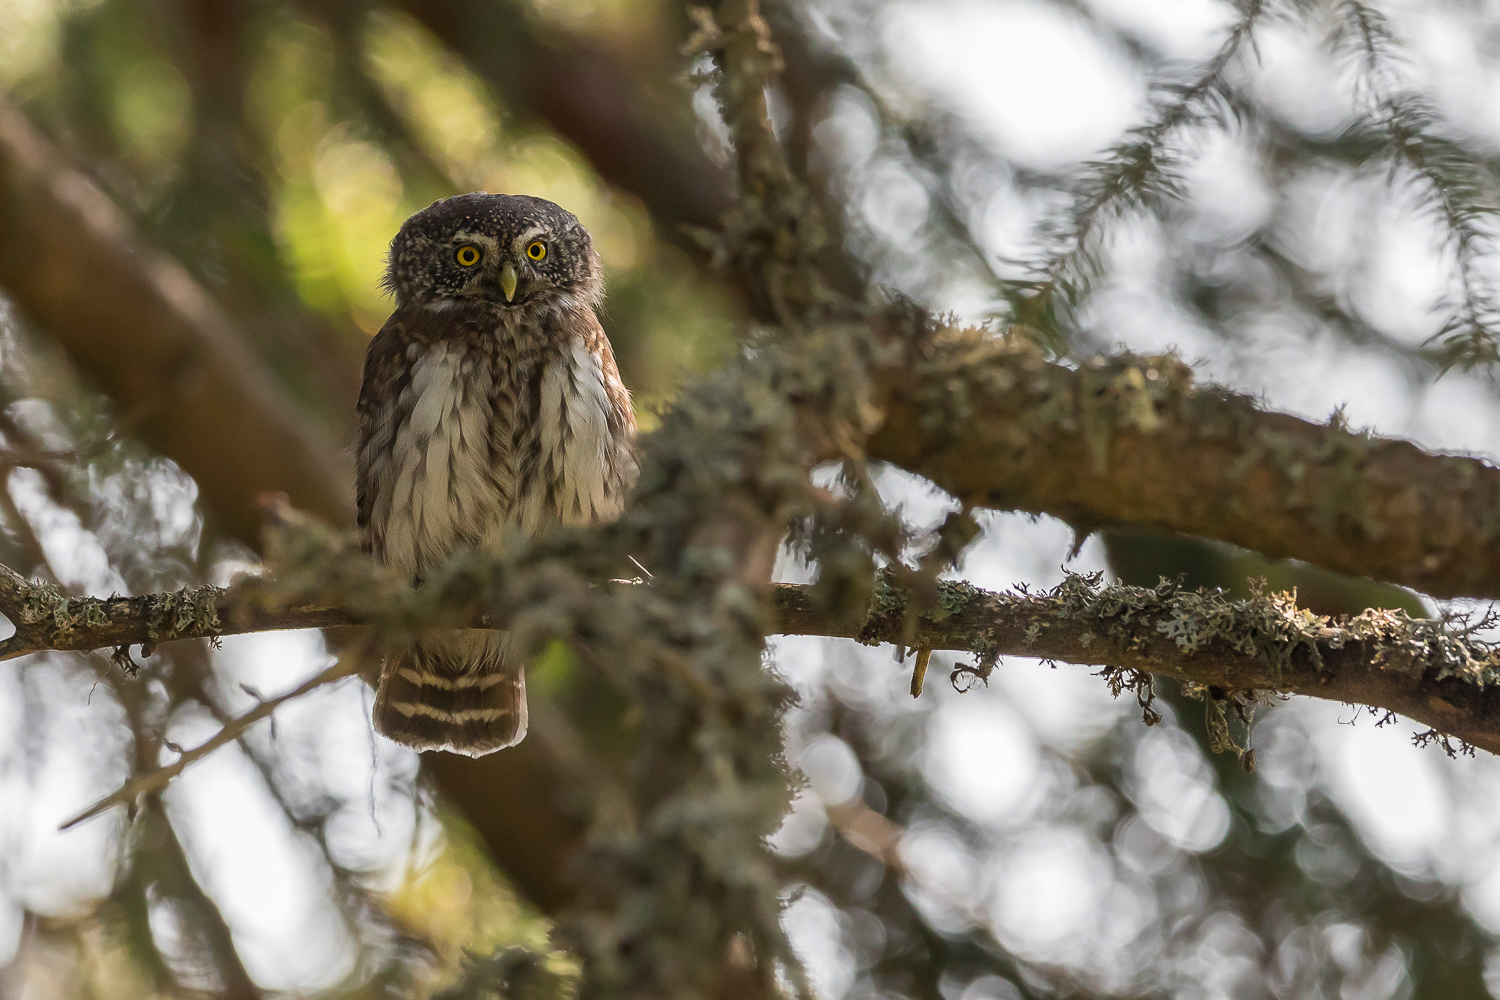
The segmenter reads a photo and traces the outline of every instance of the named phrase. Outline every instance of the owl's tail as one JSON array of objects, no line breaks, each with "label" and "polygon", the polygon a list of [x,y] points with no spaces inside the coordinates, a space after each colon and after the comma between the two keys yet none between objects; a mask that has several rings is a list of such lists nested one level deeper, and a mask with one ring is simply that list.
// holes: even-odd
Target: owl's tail
[{"label": "owl's tail", "polygon": [[417,750],[448,750],[475,758],[520,743],[527,731],[527,706],[523,666],[510,650],[507,635],[491,631],[440,631],[421,636],[411,647],[389,657],[383,665],[374,712],[375,728],[389,738]]}]

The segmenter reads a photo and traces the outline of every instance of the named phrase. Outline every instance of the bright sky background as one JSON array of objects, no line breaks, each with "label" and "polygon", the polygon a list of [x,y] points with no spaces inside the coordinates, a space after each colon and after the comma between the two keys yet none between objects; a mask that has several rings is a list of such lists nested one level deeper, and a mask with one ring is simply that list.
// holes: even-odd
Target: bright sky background
[{"label": "bright sky background", "polygon": [[[974,858],[935,831],[913,828],[906,844],[934,920],[957,919],[948,903],[960,897],[1019,955],[1091,969],[1127,964],[1128,931],[1150,917],[1143,880],[1221,841],[1228,811],[1195,747],[1168,726],[1153,730],[1138,748],[1144,781],[1130,793],[1142,812],[1131,866],[1116,866],[1089,831],[1037,816],[1041,801],[1074,792],[1042,751],[1078,749],[1135,708],[1130,699],[1117,704],[1086,670],[1011,659],[998,670],[991,687],[961,697],[936,682],[923,771],[944,800],[993,831],[992,854]],[[982,136],[1014,158],[1042,168],[1060,168],[1097,154],[1144,114],[1145,88],[1126,58],[1073,14],[1030,0],[913,0],[885,10],[878,35],[905,80],[968,117]],[[1402,872],[1463,886],[1464,902],[1485,925],[1500,933],[1500,762],[1490,756],[1456,761],[1410,746],[1411,726],[1345,725],[1351,710],[1301,699],[1269,713],[1256,732],[1266,812],[1296,822],[1312,789],[1323,789],[1347,809],[1373,850]],[[0,966],[16,947],[20,906],[60,915],[107,891],[119,812],[60,835],[58,820],[111,789],[124,772],[88,770],[68,739],[110,739],[108,709],[90,701],[87,676],[58,658],[26,674],[0,667]],[[1267,334],[1242,355],[1155,310],[1150,266],[1158,250],[1145,235],[1125,241],[1126,265],[1098,308],[1115,336],[1135,350],[1179,349],[1208,378],[1261,394],[1275,407],[1320,419],[1343,405],[1351,422],[1438,448],[1500,456],[1500,403],[1477,378],[1455,374],[1414,395],[1394,363],[1334,343]],[[167,797],[197,871],[229,921],[253,975],[268,989],[310,989],[336,982],[354,958],[350,943],[327,899],[310,846],[287,831],[259,776],[236,747],[188,771]],[[395,882],[422,823],[410,789],[416,758],[369,731],[369,692],[352,680],[284,708],[276,718],[277,757],[312,777],[343,803],[335,825],[347,860]],[[1410,3],[1399,22],[1417,42],[1412,70],[1465,126],[1500,143],[1500,77],[1453,15]],[[1446,273],[1431,248],[1431,234],[1395,200],[1375,225],[1380,246],[1369,305],[1389,327],[1419,336]],[[891,653],[818,638],[778,640],[777,663],[809,695],[825,683],[895,713],[914,711]],[[1059,522],[995,515],[962,575],[986,587],[1056,583],[1072,537]],[[1092,8],[1185,61],[1213,53],[1230,18],[1226,5],[1205,0],[1094,0]],[[791,751],[812,779],[776,844],[789,853],[805,852],[824,833],[824,809],[857,793],[860,766],[846,745],[825,735],[801,744],[794,714]],[[228,693],[243,682],[270,694],[320,669],[327,657],[320,635],[302,633],[230,638],[213,658]],[[120,588],[91,535],[19,472],[11,484],[65,580],[102,596]],[[1301,120],[1333,128],[1342,121],[1335,81],[1320,78],[1319,58],[1272,29],[1262,43],[1265,93]],[[790,907],[786,919],[827,997],[838,998],[853,978],[852,928],[814,892]],[[1192,186],[1225,234],[1247,227],[1263,209],[1231,144],[1209,148]],[[1345,252],[1352,225],[1347,200],[1330,188],[1307,219],[1331,257]],[[893,476],[881,484],[920,523],[936,523],[944,507],[914,482]],[[55,730],[22,746],[18,721],[35,699],[46,699]],[[189,716],[169,720],[171,738],[193,744],[212,732],[210,720]],[[164,482],[161,501],[172,518],[191,522],[193,493]],[[1103,567],[1093,541],[1068,565],[1080,571]],[[269,745],[271,729],[263,723],[253,737]],[[1009,232],[1002,205],[996,235]]]}]

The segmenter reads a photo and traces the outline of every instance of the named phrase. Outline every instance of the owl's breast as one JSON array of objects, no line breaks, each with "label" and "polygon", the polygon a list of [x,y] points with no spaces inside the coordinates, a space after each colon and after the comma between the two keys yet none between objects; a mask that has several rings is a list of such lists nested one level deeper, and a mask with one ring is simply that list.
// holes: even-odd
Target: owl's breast
[{"label": "owl's breast", "polygon": [[412,576],[421,576],[458,549],[481,541],[510,506],[515,491],[504,475],[506,463],[495,461],[498,425],[494,396],[494,370],[484,356],[457,344],[438,343],[410,353],[411,375],[390,418],[396,422],[383,481],[387,484],[374,511],[385,562]]},{"label": "owl's breast", "polygon": [[501,553],[515,536],[531,536],[550,523],[589,523],[618,516],[635,469],[629,443],[633,430],[628,401],[608,355],[579,336],[544,352],[528,351],[502,331],[486,346],[448,342],[408,347],[409,378],[392,408],[382,414],[383,430],[369,439],[391,443],[372,462],[368,478],[375,492],[369,531],[377,557],[409,576],[422,577],[459,549],[474,547]]}]

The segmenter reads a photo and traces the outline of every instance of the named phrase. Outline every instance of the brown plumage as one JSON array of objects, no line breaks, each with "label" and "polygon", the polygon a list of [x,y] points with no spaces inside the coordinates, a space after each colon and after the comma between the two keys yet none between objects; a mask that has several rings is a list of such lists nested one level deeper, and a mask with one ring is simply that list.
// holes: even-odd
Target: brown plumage
[{"label": "brown plumage", "polygon": [[[368,347],[359,404],[358,524],[374,557],[419,581],[457,551],[475,549],[496,553],[553,522],[586,523],[616,517],[635,476],[633,412],[605,335],[594,313],[603,295],[601,266],[588,233],[569,212],[541,198],[475,193],[442,200],[409,218],[392,242],[386,285],[396,294],[396,310]],[[450,630],[429,632],[384,662],[373,720],[379,732],[416,749],[445,749],[476,756],[518,743],[526,733],[527,716],[523,666],[500,631]]]}]

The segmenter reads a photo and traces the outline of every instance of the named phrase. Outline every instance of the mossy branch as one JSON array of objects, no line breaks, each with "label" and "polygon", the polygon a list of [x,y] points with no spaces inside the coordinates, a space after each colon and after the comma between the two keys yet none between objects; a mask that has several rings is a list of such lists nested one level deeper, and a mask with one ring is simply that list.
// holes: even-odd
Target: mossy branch
[{"label": "mossy branch", "polygon": [[[1298,607],[1292,594],[1259,594],[1245,600],[1163,584],[1155,588],[1102,584],[1097,577],[1071,576],[1051,592],[1006,594],[982,590],[965,583],[942,582],[933,609],[909,616],[907,594],[882,582],[863,614],[833,613],[823,607],[816,586],[774,584],[768,630],[778,634],[839,637],[977,654],[974,663],[956,666],[953,680],[986,678],[1000,656],[1023,656],[1167,676],[1222,692],[1272,690],[1360,704],[1405,715],[1492,752],[1500,751],[1500,653],[1461,624],[1411,619],[1402,612],[1371,610],[1356,617],[1328,618]],[[86,650],[282,629],[369,624],[372,616],[323,603],[267,604],[262,580],[229,590],[210,588],[87,603],[86,615],[69,603],[61,618],[26,624],[28,649]],[[55,589],[27,583],[0,566],[0,608],[10,613],[50,601]],[[165,627],[160,608],[196,608]],[[481,616],[468,624],[481,628],[503,627],[507,622]],[[407,627],[413,619],[410,607],[392,612]],[[246,726],[271,713],[257,709],[246,717]],[[620,581],[607,586],[647,589],[645,584]],[[336,668],[321,683],[350,673]]]},{"label": "mossy branch", "polygon": [[1269,556],[1300,559],[1339,572],[1400,584],[1437,597],[1500,598],[1500,469],[1475,458],[1430,454],[1413,445],[1351,430],[1338,419],[1322,425],[1264,409],[1254,398],[1195,383],[1189,368],[1173,356],[1092,358],[1077,369],[1047,362],[1026,337],[940,329],[918,339],[881,379],[886,387],[883,420],[865,446],[868,456],[925,476],[968,507],[1016,510],[1054,515],[1085,531],[1118,524],[1152,527],[1231,543]]}]

